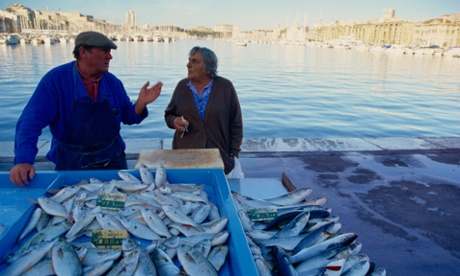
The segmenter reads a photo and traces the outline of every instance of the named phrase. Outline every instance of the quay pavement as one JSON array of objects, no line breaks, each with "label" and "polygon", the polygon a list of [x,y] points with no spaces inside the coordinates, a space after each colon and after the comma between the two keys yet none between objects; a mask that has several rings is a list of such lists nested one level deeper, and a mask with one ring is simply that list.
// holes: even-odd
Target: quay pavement
[{"label": "quay pavement", "polygon": [[[284,172],[296,187],[309,187],[313,189],[312,198],[321,196],[327,199],[326,206],[332,209],[332,215],[339,217],[343,233],[352,232],[358,235],[357,241],[363,244],[361,252],[369,256],[370,260],[378,267],[384,267],[387,271],[387,275],[460,275],[460,137],[422,137],[418,138],[352,138],[330,139],[244,139],[240,159],[245,176],[240,185],[254,185],[253,193],[263,195],[264,180],[268,184],[272,179],[280,180]],[[134,169],[140,149],[171,149],[171,139],[133,139],[127,141],[128,168]],[[13,164],[13,142],[0,143],[0,173],[8,173]],[[54,166],[44,158],[49,145],[48,141],[41,141],[36,164],[37,171],[53,170]]]}]

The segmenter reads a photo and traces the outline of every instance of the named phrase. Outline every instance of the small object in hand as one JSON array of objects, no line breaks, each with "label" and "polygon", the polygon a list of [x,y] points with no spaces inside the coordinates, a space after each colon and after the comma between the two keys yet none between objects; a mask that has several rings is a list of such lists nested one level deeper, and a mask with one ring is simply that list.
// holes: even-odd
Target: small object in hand
[{"label": "small object in hand", "polygon": [[185,120],[185,119],[182,115],[181,117],[182,119],[185,124],[184,128],[182,130],[181,138],[183,137],[186,132],[188,132],[188,124],[189,124],[187,120]]}]

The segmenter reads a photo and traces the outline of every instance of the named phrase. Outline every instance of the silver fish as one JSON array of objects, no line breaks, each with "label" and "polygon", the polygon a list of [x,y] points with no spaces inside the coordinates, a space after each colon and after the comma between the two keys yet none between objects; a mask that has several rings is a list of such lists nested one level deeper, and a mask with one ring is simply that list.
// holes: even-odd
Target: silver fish
[{"label": "silver fish", "polygon": [[141,208],[141,212],[142,216],[149,227],[155,232],[159,235],[168,238],[172,237],[171,236],[171,234],[161,218],[154,212],[150,209],[144,209],[146,208],[142,209]]},{"label": "silver fish", "polygon": [[282,229],[276,234],[275,234],[273,238],[281,238],[297,236],[305,227],[307,224],[310,216],[310,212],[307,211],[302,213],[298,215]]},{"label": "silver fish", "polygon": [[211,250],[207,258],[217,271],[219,271],[225,262],[225,260],[228,254],[229,250],[229,249],[228,245],[221,244],[223,245],[214,246]]},{"label": "silver fish", "polygon": [[211,263],[204,256],[199,249],[195,248],[191,248],[188,246],[183,244],[179,246],[177,254],[178,259],[183,268],[188,275],[193,276],[218,275],[217,271]]},{"label": "silver fish", "polygon": [[309,232],[309,235],[302,240],[294,249],[292,253],[295,254],[301,250],[301,249],[312,246],[321,242],[331,237],[335,234],[339,232],[341,230],[342,226],[340,223],[330,222],[326,224],[311,232]]},{"label": "silver fish", "polygon": [[23,276],[27,276],[46,275],[56,275],[52,262],[52,259],[49,257],[44,257],[36,264],[26,272],[20,275]]},{"label": "silver fish", "polygon": [[191,217],[195,222],[199,224],[205,221],[206,219],[209,215],[211,211],[211,205],[207,204],[200,204],[193,212],[191,216]]},{"label": "silver fish", "polygon": [[77,235],[95,219],[97,214],[101,212],[101,208],[102,207],[98,206],[86,214],[80,219],[74,223],[65,236],[67,239],[72,240],[78,237]]},{"label": "silver fish", "polygon": [[43,196],[38,198],[38,203],[43,210],[44,211],[48,214],[54,216],[58,216],[66,218],[72,223],[73,219],[62,204],[55,201],[45,196]]},{"label": "silver fish", "polygon": [[386,269],[382,267],[380,267],[376,269],[368,276],[386,276]]},{"label": "silver fish", "polygon": [[281,205],[294,205],[299,203],[305,200],[311,194],[313,190],[309,188],[299,188],[289,193],[277,196],[276,197],[264,198],[265,201],[267,201]]},{"label": "silver fish", "polygon": [[198,202],[207,203],[208,201],[200,196],[191,193],[183,192],[175,192],[171,194],[171,195],[180,199],[184,201],[189,201]]},{"label": "silver fish", "polygon": [[120,257],[122,253],[122,249],[115,249],[95,248],[88,248],[86,253],[83,259],[82,260],[82,265],[86,267],[87,266],[94,266],[99,265],[103,262],[110,261],[114,261]]},{"label": "silver fish", "polygon": [[169,184],[167,180],[167,175],[165,167],[161,163],[157,165],[157,166],[154,179],[155,181],[155,187],[158,188],[163,188]]},{"label": "silver fish", "polygon": [[76,185],[72,186],[67,186],[61,189],[57,193],[50,197],[53,200],[59,203],[61,203],[75,195],[80,189],[80,186]]},{"label": "silver fish", "polygon": [[180,270],[174,263],[168,255],[162,250],[158,248],[154,248],[151,254],[151,256],[153,261],[157,269],[158,274],[160,275],[171,276],[175,276],[179,275],[180,271]]},{"label": "silver fish", "polygon": [[304,261],[300,263],[296,266],[296,270],[299,274],[304,273],[311,271],[315,271],[319,268],[323,268],[324,267],[331,262],[335,260],[344,259],[348,258],[349,256],[358,254],[362,247],[362,243],[357,242],[348,246],[341,248],[330,250],[323,253],[315,256]]},{"label": "silver fish", "polygon": [[357,254],[359,255],[354,255],[347,258],[345,263],[343,267],[343,271],[347,271],[349,269],[354,265],[359,262],[365,260],[370,261],[370,257],[365,254]]},{"label": "silver fish", "polygon": [[155,182],[154,176],[152,172],[145,164],[141,163],[140,166],[139,170],[140,172],[140,176],[143,183],[145,183],[150,184]]},{"label": "silver fish", "polygon": [[173,207],[175,206],[164,205],[166,206],[162,206],[162,208],[166,215],[167,216],[173,221],[177,223],[189,225],[194,227],[200,231],[205,231],[202,226],[201,226],[195,222],[189,217],[181,212],[178,208]]},{"label": "silver fish", "polygon": [[125,171],[118,171],[118,176],[123,180],[130,182],[137,183],[141,183],[141,180],[129,172]]},{"label": "silver fish", "polygon": [[141,239],[150,240],[158,240],[162,238],[151,229],[147,226],[135,220],[130,219],[122,217],[120,217],[120,221],[122,224],[130,234]]},{"label": "silver fish", "polygon": [[0,272],[0,276],[13,276],[20,275],[26,272],[30,268],[36,264],[50,251],[53,246],[55,241],[48,241],[35,245],[30,251],[23,255],[8,266],[4,270]]},{"label": "silver fish", "polygon": [[103,275],[113,266],[114,262],[113,260],[106,260],[108,261],[103,261],[96,265],[92,266],[87,266],[83,268],[83,275],[88,276],[99,276]]},{"label": "silver fish", "polygon": [[[38,223],[43,212],[43,211],[39,206],[33,213],[31,217],[29,219],[27,224],[22,231],[19,237],[19,240],[21,240],[33,230],[35,229]],[[1,233],[0,235],[1,237]]]},{"label": "silver fish", "polygon": [[51,251],[52,261],[55,272],[58,275],[82,275],[82,265],[75,250],[72,245],[62,238],[58,238],[55,243]]},{"label": "silver fish", "polygon": [[137,266],[133,274],[133,276],[143,276],[147,275],[152,276],[156,276],[157,274],[155,265],[153,261],[145,249],[141,248],[139,248],[139,257]]},{"label": "silver fish", "polygon": [[127,180],[111,180],[111,183],[113,183],[115,187],[121,191],[126,193],[130,193],[139,191],[143,190],[149,186],[149,184]]},{"label": "silver fish", "polygon": [[350,268],[342,273],[342,275],[346,276],[363,275],[367,275],[369,271],[370,267],[370,263],[369,260],[361,260]]},{"label": "silver fish", "polygon": [[295,254],[289,257],[290,262],[294,264],[300,262],[301,262],[314,256],[330,250],[339,248],[347,246],[356,240],[357,236],[355,233],[344,233],[346,234],[341,234],[326,240],[320,243],[302,249]]}]

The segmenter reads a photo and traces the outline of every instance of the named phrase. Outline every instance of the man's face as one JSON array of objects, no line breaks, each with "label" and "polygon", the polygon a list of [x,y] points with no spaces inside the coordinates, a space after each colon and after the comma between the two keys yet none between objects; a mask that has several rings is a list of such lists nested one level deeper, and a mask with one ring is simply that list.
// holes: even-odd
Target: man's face
[{"label": "man's face", "polygon": [[195,53],[189,57],[189,60],[187,64],[188,74],[188,78],[192,80],[200,80],[204,79],[208,77],[208,70],[207,70],[203,61],[202,54],[198,52]]},{"label": "man's face", "polygon": [[95,74],[102,74],[109,71],[109,64],[111,59],[113,58],[111,54],[111,49],[109,48],[104,48],[94,47],[87,51],[83,51],[85,52],[85,58],[84,60],[87,66],[93,69]]}]

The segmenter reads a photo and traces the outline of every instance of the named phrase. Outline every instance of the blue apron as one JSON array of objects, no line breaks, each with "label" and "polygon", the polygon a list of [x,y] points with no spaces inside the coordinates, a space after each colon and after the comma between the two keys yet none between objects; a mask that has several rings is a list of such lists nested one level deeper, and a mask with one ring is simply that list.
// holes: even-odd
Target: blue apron
[{"label": "blue apron", "polygon": [[74,67],[74,100],[72,104],[70,117],[66,127],[66,143],[59,142],[57,146],[57,151],[56,170],[94,170],[109,169],[114,170],[127,169],[127,165],[126,156],[123,149],[123,144],[119,135],[120,130],[120,126],[116,118],[120,113],[112,109],[106,97],[102,102],[81,102],[77,100],[76,77],[76,67]]}]

